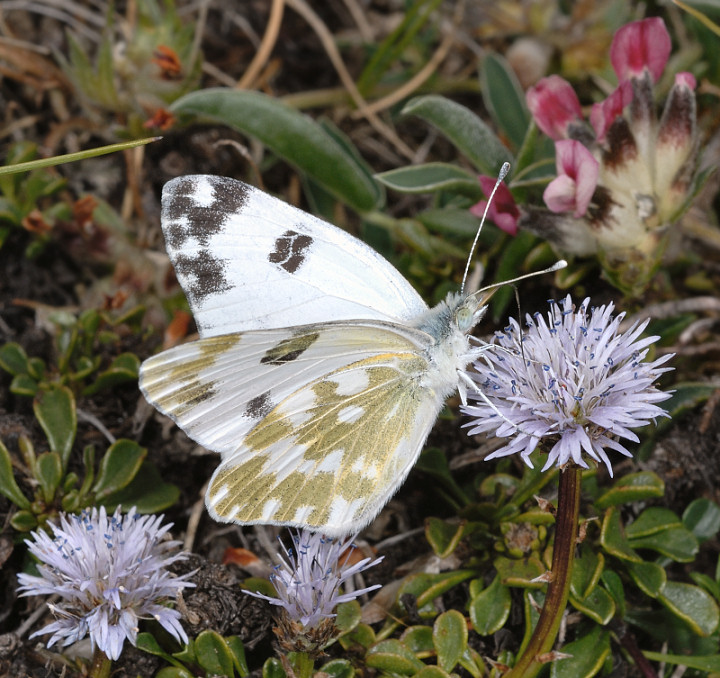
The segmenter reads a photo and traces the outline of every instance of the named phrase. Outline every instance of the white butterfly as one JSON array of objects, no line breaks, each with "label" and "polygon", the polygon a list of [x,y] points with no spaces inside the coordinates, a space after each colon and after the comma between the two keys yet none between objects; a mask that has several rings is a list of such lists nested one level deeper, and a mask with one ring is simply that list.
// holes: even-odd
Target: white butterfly
[{"label": "white butterfly", "polygon": [[467,381],[463,370],[488,347],[471,343],[467,335],[481,318],[492,289],[466,296],[452,294],[431,310],[391,264],[362,242],[343,231],[239,181],[215,176],[190,176],[174,179],[163,188],[162,225],[170,258],[193,311],[201,339],[164,352],[143,362],[139,384],[148,401],[175,421],[194,441],[221,454],[222,461],[212,477],[206,496],[207,510],[216,521],[308,527],[334,537],[357,532],[375,517],[404,480],[414,464],[446,398],[458,388],[464,401]]}]

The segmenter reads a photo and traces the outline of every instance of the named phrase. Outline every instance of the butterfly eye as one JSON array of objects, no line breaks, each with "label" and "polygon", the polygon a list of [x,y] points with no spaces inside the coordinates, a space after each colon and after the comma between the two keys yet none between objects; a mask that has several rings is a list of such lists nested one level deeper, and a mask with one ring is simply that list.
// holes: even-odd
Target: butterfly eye
[{"label": "butterfly eye", "polygon": [[473,311],[469,308],[467,306],[463,306],[457,310],[456,317],[456,322],[458,327],[462,332],[466,332],[470,330],[473,324]]}]

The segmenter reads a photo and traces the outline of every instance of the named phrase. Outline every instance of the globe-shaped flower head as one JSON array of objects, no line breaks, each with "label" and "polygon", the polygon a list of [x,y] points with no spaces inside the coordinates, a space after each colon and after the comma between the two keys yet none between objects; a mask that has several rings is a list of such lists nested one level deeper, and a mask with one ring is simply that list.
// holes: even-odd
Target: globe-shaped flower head
[{"label": "globe-shaped flower head", "polygon": [[568,295],[559,305],[553,301],[546,320],[540,313],[527,317],[528,326],[524,332],[513,318],[505,331],[496,333],[495,348],[484,353],[483,360],[475,364],[478,394],[468,393],[471,403],[463,410],[471,416],[470,433],[494,432],[495,436],[509,438],[508,443],[485,458],[490,459],[518,453],[531,468],[530,455],[542,440],[549,453],[543,471],[553,465],[561,466],[571,461],[587,469],[586,457],[605,464],[611,476],[614,471],[605,449],[613,449],[628,457],[632,455],[618,439],[639,442],[632,430],[668,413],[656,404],[669,398],[670,394],[657,389],[653,384],[659,376],[672,368],[662,367],[673,355],[665,355],[652,362],[644,362],[648,349],[659,337],[640,337],[648,322],[636,324],[625,333],[617,332],[625,313],[612,317],[613,304],[590,309],[586,298],[576,311]]}]

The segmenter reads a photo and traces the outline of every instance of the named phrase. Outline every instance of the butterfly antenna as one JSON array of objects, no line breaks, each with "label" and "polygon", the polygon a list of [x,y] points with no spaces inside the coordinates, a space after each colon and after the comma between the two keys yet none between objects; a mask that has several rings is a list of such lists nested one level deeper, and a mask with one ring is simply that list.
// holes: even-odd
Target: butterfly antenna
[{"label": "butterfly antenna", "polygon": [[470,266],[479,238],[481,232],[491,204],[494,196],[500,184],[506,177],[510,169],[510,163],[506,162],[502,165],[493,189],[489,197],[473,242],[470,251],[462,280],[460,291],[463,293],[469,272]]}]

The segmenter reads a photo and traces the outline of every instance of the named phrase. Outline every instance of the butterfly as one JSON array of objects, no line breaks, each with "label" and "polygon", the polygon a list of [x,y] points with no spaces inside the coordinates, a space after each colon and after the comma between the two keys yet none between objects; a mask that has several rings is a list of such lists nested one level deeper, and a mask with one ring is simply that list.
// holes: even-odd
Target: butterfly
[{"label": "butterfly", "polygon": [[463,372],[489,346],[470,339],[469,333],[485,313],[486,303],[495,288],[467,295],[453,293],[431,310],[402,274],[369,246],[344,231],[237,180],[209,175],[176,177],[163,188],[161,221],[167,250],[195,318],[201,339],[169,349],[144,361],[140,370],[140,388],[149,402],[172,419],[195,441],[222,456],[205,493],[208,512],[215,521],[307,527],[333,537],[357,533],[379,513],[408,475],[447,397],[458,389],[463,400],[472,382]]}]

